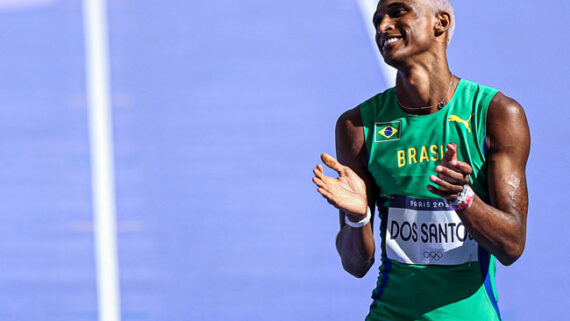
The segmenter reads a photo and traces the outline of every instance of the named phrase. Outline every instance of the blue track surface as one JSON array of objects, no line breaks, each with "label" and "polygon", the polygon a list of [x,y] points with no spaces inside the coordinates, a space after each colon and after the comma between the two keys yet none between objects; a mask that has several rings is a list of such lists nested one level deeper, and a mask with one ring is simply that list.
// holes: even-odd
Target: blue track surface
[{"label": "blue track surface", "polygon": [[[120,273],[123,320],[361,320],[366,314],[377,275],[377,266],[363,279],[354,279],[343,271],[333,245],[338,226],[337,212],[318,196],[310,180],[320,152],[334,153],[334,123],[339,114],[386,88],[356,1],[344,0],[299,2],[250,0],[244,1],[146,1],[108,0]],[[0,0],[0,98],[0,320],[94,320],[98,319],[94,254],[82,12],[80,0],[41,1],[39,6],[9,8],[7,0]],[[533,140],[528,169],[530,196],[527,248],[522,258],[513,267],[498,267],[499,305],[505,320],[563,320],[569,318],[564,302],[570,286],[566,207],[569,164],[568,142],[569,106],[567,99],[569,66],[568,1],[456,1],[457,28],[449,53],[452,70],[459,76],[501,89],[526,107]]]}]

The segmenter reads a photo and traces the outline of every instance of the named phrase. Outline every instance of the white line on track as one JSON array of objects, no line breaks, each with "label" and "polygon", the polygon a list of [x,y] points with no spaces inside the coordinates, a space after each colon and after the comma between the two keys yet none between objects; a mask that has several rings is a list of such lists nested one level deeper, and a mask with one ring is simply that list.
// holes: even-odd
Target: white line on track
[{"label": "white line on track", "polygon": [[384,62],[382,57],[378,49],[375,39],[375,32],[374,28],[372,24],[372,17],[375,12],[378,1],[376,0],[358,0],[358,4],[365,24],[365,26],[369,33],[369,37],[371,41],[378,60],[383,73],[385,81],[388,87],[391,87],[395,85],[396,74],[397,70],[390,66],[389,66]]},{"label": "white line on track", "polygon": [[91,155],[93,205],[95,226],[95,248],[99,314],[99,321],[120,321],[121,317],[117,256],[115,207],[115,200],[112,133],[109,91],[110,91],[109,75],[106,9],[105,0],[83,0],[83,8],[86,52],[87,82]]}]

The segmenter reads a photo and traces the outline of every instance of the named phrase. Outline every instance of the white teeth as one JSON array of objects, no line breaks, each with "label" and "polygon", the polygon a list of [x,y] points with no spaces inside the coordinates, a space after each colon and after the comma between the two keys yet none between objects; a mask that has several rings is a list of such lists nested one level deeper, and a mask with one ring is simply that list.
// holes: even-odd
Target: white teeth
[{"label": "white teeth", "polygon": [[390,38],[385,41],[385,45],[388,44],[390,44],[399,40],[401,39],[398,37],[393,37],[395,38]]}]

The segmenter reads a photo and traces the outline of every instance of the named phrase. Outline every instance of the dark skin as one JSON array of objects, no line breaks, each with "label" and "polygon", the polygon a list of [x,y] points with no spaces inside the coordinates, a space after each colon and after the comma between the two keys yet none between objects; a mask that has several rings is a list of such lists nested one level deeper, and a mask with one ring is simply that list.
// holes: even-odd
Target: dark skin
[{"label": "dark skin", "polygon": [[[514,100],[499,92],[490,103],[487,119],[487,133],[488,191],[491,204],[487,204],[477,196],[470,208],[457,212],[469,232],[481,246],[496,256],[503,265],[511,265],[521,256],[525,246],[528,199],[525,169],[530,147],[530,135],[525,114],[521,106]],[[424,0],[386,0],[379,3],[373,20],[377,30],[377,43],[385,61],[398,69],[396,91],[401,104],[408,107],[403,110],[410,114],[420,115],[438,112],[438,108],[422,109],[417,107],[437,105],[443,96],[446,103],[454,93],[458,81],[449,70],[446,57],[447,33],[452,18],[449,12],[433,10]],[[338,160],[324,153],[321,158],[324,164],[339,173],[337,178],[326,176],[321,165],[315,167],[313,181],[318,187],[318,192],[340,211],[340,231],[337,236],[336,245],[345,270],[357,277],[363,277],[373,264],[375,247],[372,225],[373,221],[361,228],[354,228],[344,224],[345,214],[353,222],[361,220],[366,213],[366,206],[373,208],[376,193],[375,184],[367,168],[366,150],[359,106],[344,113],[336,123],[336,149]],[[434,173],[426,173],[433,185],[425,187],[433,194],[451,201],[455,200],[469,181],[468,175],[472,172],[470,164],[457,160],[457,146],[448,143],[446,154]],[[448,94],[450,79],[453,84]]]}]

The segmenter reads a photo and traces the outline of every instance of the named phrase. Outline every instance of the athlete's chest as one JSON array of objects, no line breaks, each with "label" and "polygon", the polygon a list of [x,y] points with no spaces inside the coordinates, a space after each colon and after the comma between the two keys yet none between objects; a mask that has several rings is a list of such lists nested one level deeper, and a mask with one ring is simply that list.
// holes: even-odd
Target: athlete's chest
[{"label": "athlete's chest", "polygon": [[[397,194],[423,196],[428,197],[418,186],[424,187],[429,183],[428,176],[435,173],[435,168],[442,160],[446,152],[446,145],[453,142],[459,146],[469,147],[470,143],[465,139],[469,134],[467,130],[470,125],[468,117],[449,112],[440,111],[440,114],[427,115],[430,117],[377,117],[371,127],[371,140],[368,167],[380,188],[385,192],[391,194]],[[466,119],[465,123],[460,122],[456,119]]]}]

